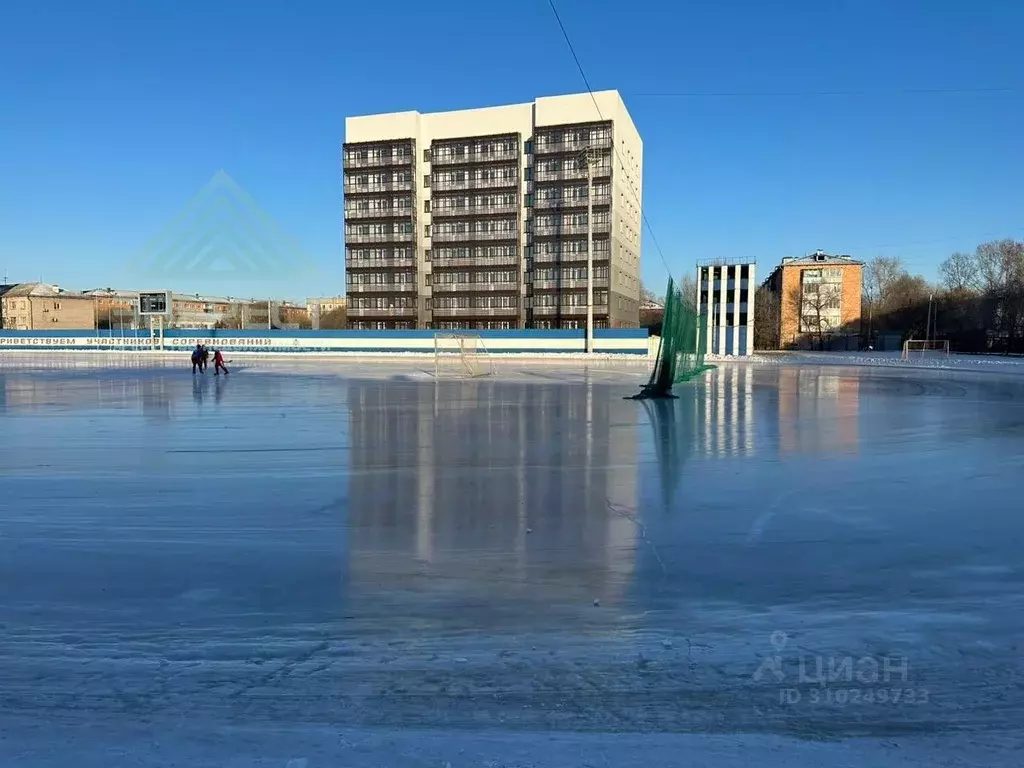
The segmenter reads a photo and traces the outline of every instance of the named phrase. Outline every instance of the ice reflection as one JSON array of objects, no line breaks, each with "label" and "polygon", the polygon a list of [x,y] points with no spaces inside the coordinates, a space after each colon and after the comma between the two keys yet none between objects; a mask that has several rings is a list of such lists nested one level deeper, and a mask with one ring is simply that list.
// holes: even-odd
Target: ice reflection
[{"label": "ice reflection", "polygon": [[791,366],[777,368],[779,447],[780,454],[797,454],[846,453],[857,452],[859,445],[860,376],[827,369],[819,370]]},{"label": "ice reflection", "polygon": [[755,446],[754,418],[755,412],[753,397],[754,371],[744,364],[743,366],[724,366],[713,372],[694,396],[690,396],[694,407],[696,424],[702,425],[704,450],[708,456],[749,456],[754,454]]},{"label": "ice reflection", "polygon": [[591,599],[613,600],[622,596],[633,567],[637,525],[614,510],[635,510],[637,503],[636,443],[637,405],[588,385],[466,381],[430,383],[353,381],[348,384],[351,434],[350,563],[353,581],[378,593],[384,590],[412,590],[465,606],[474,598],[590,604]]},{"label": "ice reflection", "polygon": [[[116,370],[107,375],[91,376],[75,379],[52,373],[47,368],[37,372],[18,371],[0,374],[0,409],[13,413],[56,410],[60,411],[110,409],[121,410],[135,405],[141,414],[150,422],[167,422],[173,419],[174,383],[163,376],[138,376],[137,371],[127,372]],[[55,365],[54,370],[66,370]]]}]

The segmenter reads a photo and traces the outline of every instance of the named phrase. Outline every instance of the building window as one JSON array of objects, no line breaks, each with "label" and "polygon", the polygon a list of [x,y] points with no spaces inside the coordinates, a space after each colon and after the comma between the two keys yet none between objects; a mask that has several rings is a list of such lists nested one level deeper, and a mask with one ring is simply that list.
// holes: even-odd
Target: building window
[{"label": "building window", "polygon": [[431,225],[424,225],[424,236],[426,237],[430,237],[430,235]]},{"label": "building window", "polygon": [[431,158],[430,149],[424,149],[423,152],[423,161],[426,162],[430,162]]},{"label": "building window", "polygon": [[431,249],[426,249],[425,252],[425,261],[430,262],[431,260]]},{"label": "building window", "polygon": [[424,212],[428,214],[431,210],[431,202],[429,199],[424,201]]},{"label": "building window", "polygon": [[429,188],[430,186],[430,176],[429,174],[425,174],[423,178],[423,184],[424,188]]}]

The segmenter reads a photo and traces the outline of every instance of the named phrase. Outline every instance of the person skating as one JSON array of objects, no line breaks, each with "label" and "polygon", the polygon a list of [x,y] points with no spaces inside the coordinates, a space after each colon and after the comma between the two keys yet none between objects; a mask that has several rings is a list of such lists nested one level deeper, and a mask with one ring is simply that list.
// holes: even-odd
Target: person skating
[{"label": "person skating", "polygon": [[214,350],[215,376],[219,374],[222,369],[225,375],[230,374],[224,363],[224,359],[221,350]]},{"label": "person skating", "polygon": [[202,350],[201,345],[197,344],[195,349],[191,353],[192,370],[194,375],[198,370],[202,373]]},{"label": "person skating", "polygon": [[202,364],[201,366],[203,373],[207,369],[209,360],[209,352],[206,346],[202,344],[201,349],[202,350],[201,359]]}]

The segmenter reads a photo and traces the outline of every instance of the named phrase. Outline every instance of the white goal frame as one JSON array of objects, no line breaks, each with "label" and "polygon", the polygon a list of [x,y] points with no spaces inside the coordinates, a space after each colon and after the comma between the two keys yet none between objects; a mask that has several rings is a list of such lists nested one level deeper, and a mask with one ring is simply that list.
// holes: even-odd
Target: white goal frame
[{"label": "white goal frame", "polygon": [[496,373],[493,359],[485,344],[481,334],[471,330],[439,330],[434,332],[435,379],[442,378],[442,364],[447,368],[449,360],[458,373],[452,374],[458,378],[474,378],[491,376]]},{"label": "white goal frame", "polygon": [[902,359],[907,360],[911,358],[916,351],[921,356],[931,353],[941,357],[948,357],[950,353],[949,340],[915,340],[911,339],[904,342],[902,353]]}]

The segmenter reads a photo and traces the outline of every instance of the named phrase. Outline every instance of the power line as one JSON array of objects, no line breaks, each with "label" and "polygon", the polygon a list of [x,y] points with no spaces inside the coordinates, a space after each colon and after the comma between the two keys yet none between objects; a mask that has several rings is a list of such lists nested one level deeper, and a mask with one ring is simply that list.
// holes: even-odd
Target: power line
[{"label": "power line", "polygon": [[1005,236],[1021,232],[1021,228],[1011,228],[1006,230],[993,231],[932,239],[897,243],[888,243],[850,247],[848,250],[864,250],[908,247],[922,245],[932,245],[973,239],[977,240],[983,238]]},{"label": "power line", "polygon": [[691,91],[634,93],[628,94],[633,98],[806,98],[859,96],[863,97],[882,96],[932,95],[995,93],[1015,93],[1024,90],[1023,86],[999,86],[995,87],[931,88],[916,88],[873,90],[864,89],[858,90],[787,91],[729,91],[713,92]]},{"label": "power line", "polygon": [[[548,0],[551,9],[565,41],[580,73],[589,94],[593,102],[599,118],[603,122],[604,118],[583,67],[564,25],[553,0]],[[638,194],[631,186],[627,185],[635,198],[644,224],[668,274],[672,277],[672,271],[669,266],[651,225],[644,211],[643,206]],[[622,167],[626,166],[618,152],[613,139],[612,148]],[[592,190],[588,190],[588,195],[592,194]]]}]

